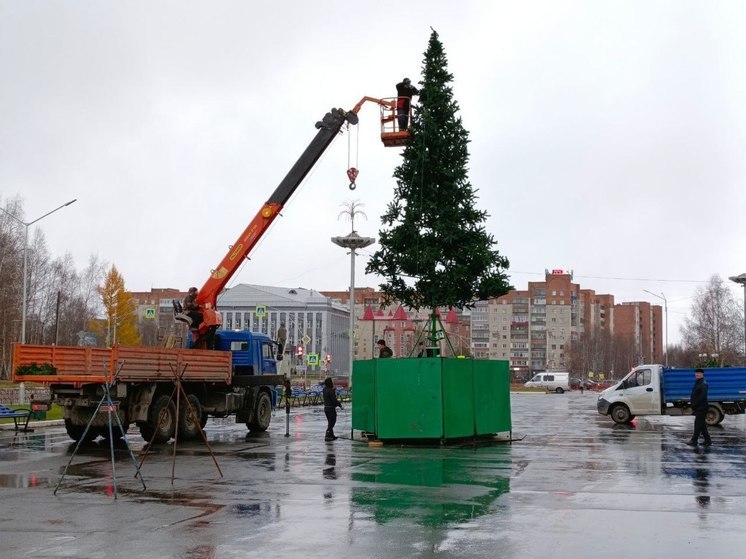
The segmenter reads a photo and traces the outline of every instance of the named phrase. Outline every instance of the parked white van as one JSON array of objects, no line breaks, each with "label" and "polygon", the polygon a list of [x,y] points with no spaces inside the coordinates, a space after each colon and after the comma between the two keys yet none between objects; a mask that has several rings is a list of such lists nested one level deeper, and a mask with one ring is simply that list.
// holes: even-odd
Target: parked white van
[{"label": "parked white van", "polygon": [[524,386],[529,387],[543,387],[549,391],[553,391],[560,394],[566,391],[570,390],[570,381],[569,372],[544,372],[537,374],[530,380],[525,383]]}]

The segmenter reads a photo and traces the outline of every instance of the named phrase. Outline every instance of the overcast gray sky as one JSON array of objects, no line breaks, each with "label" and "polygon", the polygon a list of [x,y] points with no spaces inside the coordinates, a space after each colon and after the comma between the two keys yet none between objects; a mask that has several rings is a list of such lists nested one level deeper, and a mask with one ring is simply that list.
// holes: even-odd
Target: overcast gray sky
[{"label": "overcast gray sky", "polygon": [[[746,271],[746,179],[746,4],[735,2],[639,1],[618,2],[288,1],[0,1],[0,202],[20,194],[30,221],[74,197],[79,202],[39,222],[54,256],[70,252],[81,269],[92,253],[117,266],[130,290],[201,285],[315,134],[314,123],[333,107],[352,108],[362,96],[394,96],[394,84],[406,76],[418,81],[431,26],[437,30],[446,50],[464,125],[471,134],[470,179],[489,215],[488,228],[511,263],[511,283],[520,290],[552,268],[571,269],[582,287],[616,295],[616,301],[645,300],[661,303],[642,289],[665,294],[669,301],[670,341],[675,340],[696,288],[715,273],[725,278]],[[345,200],[360,200],[369,219],[356,221],[360,234],[376,237],[401,151],[380,144],[377,108],[364,107],[357,133],[336,140],[233,282],[339,290],[349,287],[349,257],[329,237],[349,233],[349,223],[337,219]],[[378,278],[364,276],[365,257],[358,259],[356,285],[377,286]],[[357,191],[348,191],[347,161],[360,169]]]}]

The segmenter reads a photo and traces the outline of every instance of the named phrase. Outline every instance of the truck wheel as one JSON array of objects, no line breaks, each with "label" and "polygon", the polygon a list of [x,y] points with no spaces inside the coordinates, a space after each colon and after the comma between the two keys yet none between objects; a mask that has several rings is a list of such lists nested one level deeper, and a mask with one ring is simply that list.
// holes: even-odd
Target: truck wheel
[{"label": "truck wheel", "polygon": [[555,390],[556,393],[560,394],[564,393],[564,391],[562,387],[557,387]]},{"label": "truck wheel", "polygon": [[185,403],[180,405],[179,416],[179,425],[178,432],[179,440],[192,440],[198,438],[202,419],[202,406],[197,396],[190,394],[188,398],[191,409]]},{"label": "truck wheel", "polygon": [[[76,441],[80,441],[83,436],[86,426],[74,425],[70,419],[65,419],[64,422],[66,431],[70,438]],[[97,438],[98,434],[95,427],[91,427],[86,435],[85,442],[90,442]]]},{"label": "truck wheel", "polygon": [[250,431],[255,432],[262,432],[267,430],[270,424],[271,420],[272,406],[271,399],[266,392],[260,392],[257,401],[255,409],[253,421],[246,424]]},{"label": "truck wheel", "polygon": [[629,410],[626,406],[621,404],[617,404],[611,408],[610,415],[614,422],[618,424],[622,424],[629,423],[633,418]]},{"label": "truck wheel", "polygon": [[720,424],[724,419],[724,414],[719,407],[714,405],[710,405],[706,414],[705,419],[707,425],[712,426]]},{"label": "truck wheel", "polygon": [[176,422],[176,418],[175,407],[169,395],[161,395],[150,405],[147,423],[140,426],[140,432],[147,443],[152,440],[154,444],[160,444],[168,442],[173,436],[175,432]]}]

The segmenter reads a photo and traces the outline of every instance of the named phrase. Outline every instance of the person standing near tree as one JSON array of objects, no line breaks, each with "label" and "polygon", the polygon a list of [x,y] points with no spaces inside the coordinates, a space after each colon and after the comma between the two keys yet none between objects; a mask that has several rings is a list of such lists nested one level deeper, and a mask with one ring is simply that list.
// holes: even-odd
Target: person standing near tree
[{"label": "person standing near tree", "polygon": [[708,386],[704,376],[704,370],[700,368],[695,369],[695,381],[690,400],[695,417],[694,426],[694,432],[692,438],[686,443],[690,446],[697,446],[700,435],[704,437],[704,445],[709,447],[712,443],[706,424],[706,416],[708,409]]},{"label": "person standing near tree", "polygon": [[412,86],[409,78],[404,78],[402,82],[396,84],[397,94],[397,110],[399,129],[401,131],[407,130],[409,126],[409,117],[412,95],[419,95],[419,90]]},{"label": "person standing near tree", "polygon": [[381,338],[377,343],[379,351],[379,358],[389,358],[393,357],[393,352],[388,346],[387,348],[386,342]]}]

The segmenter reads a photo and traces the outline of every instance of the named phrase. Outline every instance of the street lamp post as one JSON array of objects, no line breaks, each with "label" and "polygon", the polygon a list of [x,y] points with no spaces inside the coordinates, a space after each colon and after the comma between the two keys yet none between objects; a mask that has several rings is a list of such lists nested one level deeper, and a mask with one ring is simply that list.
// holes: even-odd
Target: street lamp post
[{"label": "street lamp post", "polygon": [[334,244],[350,250],[351,260],[350,295],[350,312],[349,365],[349,373],[351,379],[352,373],[354,355],[354,340],[355,318],[355,262],[356,250],[369,246],[375,242],[375,238],[361,237],[353,230],[349,235],[342,237],[334,237],[331,239]]},{"label": "street lamp post", "polygon": [[669,363],[668,360],[668,321],[667,304],[667,300],[664,294],[662,292],[660,295],[647,290],[642,290],[658,298],[663,300],[664,304],[665,324],[665,365],[667,368]]},{"label": "street lamp post", "polygon": [[745,351],[744,358],[746,361],[746,273],[743,273],[737,276],[732,276],[728,278],[734,282],[742,285],[744,289],[744,353]]},{"label": "street lamp post", "polygon": [[29,222],[25,222],[1,207],[0,210],[18,223],[25,227],[23,261],[22,314],[21,339],[21,343],[25,343],[26,339],[25,335],[26,329],[27,299],[27,263],[28,241],[28,235],[29,227],[37,222],[61,209],[74,203],[78,199],[74,199],[50,211],[38,218]]}]

